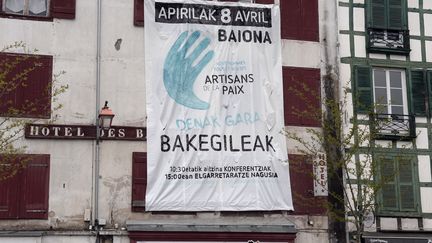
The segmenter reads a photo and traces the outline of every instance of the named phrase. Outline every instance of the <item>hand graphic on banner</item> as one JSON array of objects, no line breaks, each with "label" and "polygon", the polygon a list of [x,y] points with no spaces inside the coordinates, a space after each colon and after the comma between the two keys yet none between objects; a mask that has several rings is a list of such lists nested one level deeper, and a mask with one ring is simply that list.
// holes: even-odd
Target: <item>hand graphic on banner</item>
[{"label": "hand graphic on banner", "polygon": [[193,87],[197,77],[214,56],[214,51],[207,52],[201,60],[194,66],[193,65],[197,59],[210,44],[210,39],[206,38],[201,41],[187,58],[186,55],[191,46],[195,43],[200,36],[200,32],[198,31],[193,32],[187,39],[189,33],[185,30],[178,38],[172,46],[168,53],[164,63],[163,79],[165,87],[170,97],[175,100],[176,103],[180,104],[192,109],[205,110],[209,109],[209,103],[203,101],[197,97],[193,90]]}]

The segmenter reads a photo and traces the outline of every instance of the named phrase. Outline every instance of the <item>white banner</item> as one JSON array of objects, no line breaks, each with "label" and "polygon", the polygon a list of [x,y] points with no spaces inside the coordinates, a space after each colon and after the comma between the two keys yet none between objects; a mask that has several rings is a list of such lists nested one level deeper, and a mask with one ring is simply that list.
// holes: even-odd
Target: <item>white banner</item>
[{"label": "white banner", "polygon": [[190,0],[145,0],[145,58],[147,109],[148,120],[147,125],[148,157],[146,209],[150,211],[162,211],[281,210],[293,210],[286,145],[284,135],[280,27],[279,5],[267,5]]}]

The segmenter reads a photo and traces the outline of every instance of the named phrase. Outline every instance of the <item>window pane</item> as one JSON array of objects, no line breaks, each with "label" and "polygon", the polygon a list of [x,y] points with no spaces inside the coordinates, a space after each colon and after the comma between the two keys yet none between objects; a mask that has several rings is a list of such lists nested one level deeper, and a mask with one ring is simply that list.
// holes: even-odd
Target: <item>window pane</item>
[{"label": "window pane", "polygon": [[382,114],[386,114],[390,113],[388,111],[388,106],[386,105],[377,104],[376,108],[376,112]]},{"label": "window pane", "polygon": [[47,14],[47,1],[45,0],[30,0],[29,5],[29,12],[31,15],[35,15],[46,16]]},{"label": "window pane", "polygon": [[401,72],[399,71],[392,71],[388,72],[390,73],[390,86],[392,87],[396,87],[400,88],[402,87],[401,78]]},{"label": "window pane", "polygon": [[380,70],[376,69],[378,70],[374,70],[374,82],[375,86],[384,87],[386,87],[386,75],[384,70]]},{"label": "window pane", "polygon": [[380,104],[386,104],[388,103],[387,96],[387,92],[385,88],[375,88],[375,103]]},{"label": "window pane", "polygon": [[404,114],[403,110],[403,106],[392,106],[391,110],[392,108],[391,114],[398,114],[402,115]]},{"label": "window pane", "polygon": [[402,89],[391,89],[391,104],[394,105],[403,105],[403,100]]},{"label": "window pane", "polygon": [[22,14],[24,11],[25,0],[5,0],[5,11],[8,12],[14,13],[18,13]]}]

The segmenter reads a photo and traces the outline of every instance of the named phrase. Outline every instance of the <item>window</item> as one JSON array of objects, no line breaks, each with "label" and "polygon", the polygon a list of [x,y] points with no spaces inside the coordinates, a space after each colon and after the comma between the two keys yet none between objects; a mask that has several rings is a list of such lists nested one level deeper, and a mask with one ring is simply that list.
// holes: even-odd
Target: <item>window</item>
[{"label": "window", "polygon": [[4,0],[4,4],[3,11],[6,13],[23,15],[34,16],[48,16],[49,12],[49,1],[47,0]]},{"label": "window", "polygon": [[368,23],[367,38],[368,36],[368,51],[371,52],[397,53],[402,54],[407,54],[410,52],[409,41],[409,35],[407,21],[407,5],[406,0],[369,0],[367,9]]},{"label": "window", "polygon": [[145,211],[145,199],[147,180],[147,153],[141,152],[134,152],[132,155],[132,211],[137,212],[141,212]]},{"label": "window", "polygon": [[379,191],[378,195],[379,209],[380,214],[384,214],[388,212],[397,212],[401,213],[406,212],[418,212],[419,208],[418,190],[417,181],[417,163],[415,157],[393,155],[391,154],[386,154],[384,155],[378,155],[376,158],[379,165]]},{"label": "window", "polygon": [[[395,114],[414,114],[420,116],[426,116],[427,112],[427,107],[428,93],[430,97],[428,101],[432,101],[432,90],[430,86],[432,85],[432,71],[419,69],[414,69],[407,72],[403,69],[381,68],[374,68],[367,66],[356,66],[354,69],[355,83],[354,81],[355,95],[354,100],[357,112],[361,114],[368,114],[372,112],[372,104],[376,103],[377,107],[381,109],[380,113]],[[428,81],[430,85],[426,85]],[[411,106],[407,105],[411,102]],[[427,87],[430,88],[429,92]]]},{"label": "window", "polygon": [[0,116],[37,118],[49,118],[51,111],[51,93],[52,71],[52,56],[19,54],[11,53],[0,53],[0,82],[0,112]]},{"label": "window", "polygon": [[[422,70],[412,70],[408,72],[406,70],[387,68],[373,68],[365,66],[355,66],[355,91],[353,97],[357,113],[370,115],[370,119],[371,124],[377,133],[377,138],[396,140],[403,139],[409,140],[415,138],[415,122],[414,115],[420,115],[424,116],[426,113],[426,84],[425,79],[426,75],[426,71]],[[407,88],[411,85],[411,89]]]},{"label": "window", "polygon": [[408,115],[407,97],[406,92],[405,72],[401,70],[374,68],[373,71],[374,93],[374,101],[376,105],[376,113],[381,114],[389,114],[404,115]]},{"label": "window", "polygon": [[375,114],[373,124],[377,130],[379,136],[395,136],[395,138],[402,137],[415,137],[414,130],[415,132],[413,116],[409,116],[408,110],[407,93],[405,78],[405,71],[396,69],[373,68],[373,77],[374,109]]},{"label": "window", "polygon": [[289,39],[309,41],[319,41],[319,31],[318,8],[318,0],[280,0],[281,18],[281,39]]},{"label": "window", "polygon": [[285,125],[318,127],[321,126],[320,118],[321,112],[320,87],[320,70],[311,68],[283,67],[284,104],[284,111]]},{"label": "window", "polygon": [[69,19],[75,19],[75,4],[76,0],[0,0],[0,17],[14,17],[27,19],[42,20],[52,20],[52,18]]},{"label": "window", "polygon": [[49,155],[36,155],[22,155],[11,161],[10,156],[0,156],[0,166],[5,167],[10,166],[15,163],[22,163],[23,165],[16,173],[15,175],[4,180],[0,180],[0,209],[0,219],[47,219],[48,215],[49,180],[49,162],[50,158]]}]

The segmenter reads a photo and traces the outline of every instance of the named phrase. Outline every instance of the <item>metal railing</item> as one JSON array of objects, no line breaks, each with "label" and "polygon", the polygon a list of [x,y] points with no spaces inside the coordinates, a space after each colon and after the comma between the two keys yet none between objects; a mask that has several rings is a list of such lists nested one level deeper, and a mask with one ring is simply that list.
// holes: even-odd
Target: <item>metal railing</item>
[{"label": "metal railing", "polygon": [[408,30],[393,30],[374,28],[368,28],[368,48],[370,52],[392,52],[409,53],[410,49],[409,32]]},{"label": "metal railing", "polygon": [[414,115],[389,114],[385,114],[379,113],[381,114],[374,114],[370,116],[371,126],[374,132],[377,139],[381,138],[384,139],[408,139],[415,138],[415,119]]}]

